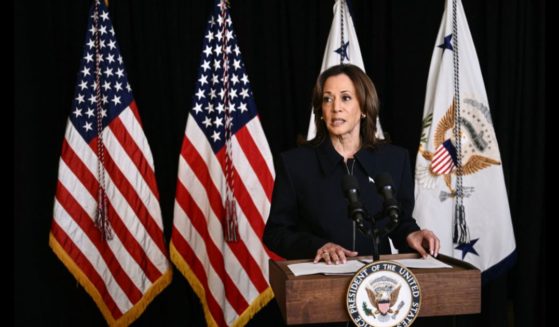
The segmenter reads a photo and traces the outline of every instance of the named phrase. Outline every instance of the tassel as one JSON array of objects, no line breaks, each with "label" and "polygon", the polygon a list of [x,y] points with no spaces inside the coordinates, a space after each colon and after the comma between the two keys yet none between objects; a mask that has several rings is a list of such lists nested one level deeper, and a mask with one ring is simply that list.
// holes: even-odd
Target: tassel
[{"label": "tassel", "polygon": [[108,240],[112,240],[113,237],[108,217],[107,203],[108,201],[106,194],[103,188],[99,187],[98,192],[98,204],[96,217],[95,222],[96,227],[98,228],[101,233],[102,238],[106,241]]},{"label": "tassel", "polygon": [[464,244],[470,242],[469,231],[468,227],[466,223],[465,214],[465,210],[463,205],[456,205],[455,210],[454,228],[453,239],[454,244]]},{"label": "tassel", "polygon": [[225,238],[227,242],[236,242],[237,240],[238,228],[236,210],[236,202],[234,196],[227,196],[225,203],[226,221]]}]

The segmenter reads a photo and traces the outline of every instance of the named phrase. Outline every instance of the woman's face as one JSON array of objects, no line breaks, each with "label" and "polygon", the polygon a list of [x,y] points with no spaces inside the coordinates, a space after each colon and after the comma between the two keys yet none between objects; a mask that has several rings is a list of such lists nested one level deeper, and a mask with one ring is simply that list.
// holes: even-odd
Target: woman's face
[{"label": "woman's face", "polygon": [[359,138],[361,115],[361,111],[353,83],[349,77],[345,74],[341,74],[329,77],[325,82],[323,88],[322,111],[323,119],[330,136],[341,137]]}]

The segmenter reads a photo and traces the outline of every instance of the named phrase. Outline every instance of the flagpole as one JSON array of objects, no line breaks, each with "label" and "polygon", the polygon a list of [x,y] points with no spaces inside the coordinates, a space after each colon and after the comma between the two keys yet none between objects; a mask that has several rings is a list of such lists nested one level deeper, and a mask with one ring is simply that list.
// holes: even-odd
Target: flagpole
[{"label": "flagpole", "polygon": [[[342,4],[340,7],[340,22],[341,20],[340,27],[340,46],[343,46],[344,44],[344,7],[346,7]],[[344,62],[344,55],[341,55],[340,58],[340,64],[343,64]],[[340,0],[343,2],[345,2],[345,0]]]},{"label": "flagpole", "polygon": [[458,38],[457,15],[457,0],[453,0],[452,26],[453,44],[453,67],[454,72],[453,76],[454,88],[454,97],[453,101],[454,107],[455,123],[453,131],[455,142],[457,164],[456,165],[456,188],[455,216],[453,238],[454,243],[460,244],[469,243],[470,239],[467,225],[465,217],[465,209],[463,203],[463,178],[462,155],[461,129],[462,121],[460,109],[460,86],[459,81],[460,77],[459,64],[459,49]]}]

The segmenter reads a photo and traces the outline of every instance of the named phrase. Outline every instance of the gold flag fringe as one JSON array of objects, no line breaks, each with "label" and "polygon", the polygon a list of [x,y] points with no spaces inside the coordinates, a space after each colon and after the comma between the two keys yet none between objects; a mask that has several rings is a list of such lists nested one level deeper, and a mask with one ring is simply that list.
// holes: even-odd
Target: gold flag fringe
[{"label": "gold flag fringe", "polygon": [[[187,280],[201,302],[206,320],[207,326],[212,327],[219,327],[210,313],[204,288],[188,264],[184,260],[171,241],[170,246],[170,252],[171,260]],[[267,289],[254,299],[247,309],[230,325],[234,327],[240,327],[246,325],[253,316],[273,299],[274,295],[270,286]]]},{"label": "gold flag fringe", "polygon": [[92,298],[97,305],[109,326],[114,327],[128,326],[134,322],[145,310],[154,298],[164,289],[169,285],[172,279],[172,268],[170,267],[159,279],[155,281],[149,289],[135,305],[122,316],[115,320],[110,311],[105,304],[96,288],[80,268],[65,251],[52,234],[51,232],[49,235],[49,244],[54,252],[81,285]]}]

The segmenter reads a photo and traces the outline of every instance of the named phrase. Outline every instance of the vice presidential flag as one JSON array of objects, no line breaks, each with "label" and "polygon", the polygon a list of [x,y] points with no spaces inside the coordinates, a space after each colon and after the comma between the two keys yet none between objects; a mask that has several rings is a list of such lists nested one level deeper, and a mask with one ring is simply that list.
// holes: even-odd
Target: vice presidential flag
[{"label": "vice presidential flag", "polygon": [[152,155],[142,127],[140,118],[125,71],[124,66],[108,11],[103,2],[95,1],[91,8],[85,45],[70,115],[63,142],[49,243],[55,253],[94,300],[110,326],[127,326],[140,316],[152,299],[170,283],[172,275],[165,243]]},{"label": "vice presidential flag", "polygon": [[448,0],[433,52],[429,74],[423,116],[423,128],[416,165],[415,204],[414,216],[421,227],[433,230],[441,241],[441,253],[469,262],[483,271],[483,279],[487,280],[512,264],[515,254],[515,242],[499,150],[494,130],[483,80],[474,45],[461,2]]},{"label": "vice presidential flag", "polygon": [[225,2],[216,1],[204,38],[198,77],[180,154],[171,246],[172,260],[188,281],[200,299],[208,326],[240,326],[246,324],[250,318],[274,296],[268,282],[268,261],[270,257],[262,242],[262,235],[269,210],[275,174],[271,153],[259,120],[251,88],[234,31],[230,14]]},{"label": "vice presidential flag", "polygon": [[[321,70],[322,72],[332,66],[344,63],[349,63],[358,66],[364,71],[365,70],[358,41],[354,27],[351,14],[345,0],[336,0],[333,9],[334,15],[325,50]],[[311,109],[311,114],[307,137],[308,141],[316,136],[316,127],[314,121],[314,113]],[[377,118],[377,129],[376,136],[382,139],[384,136],[378,117]]]}]

